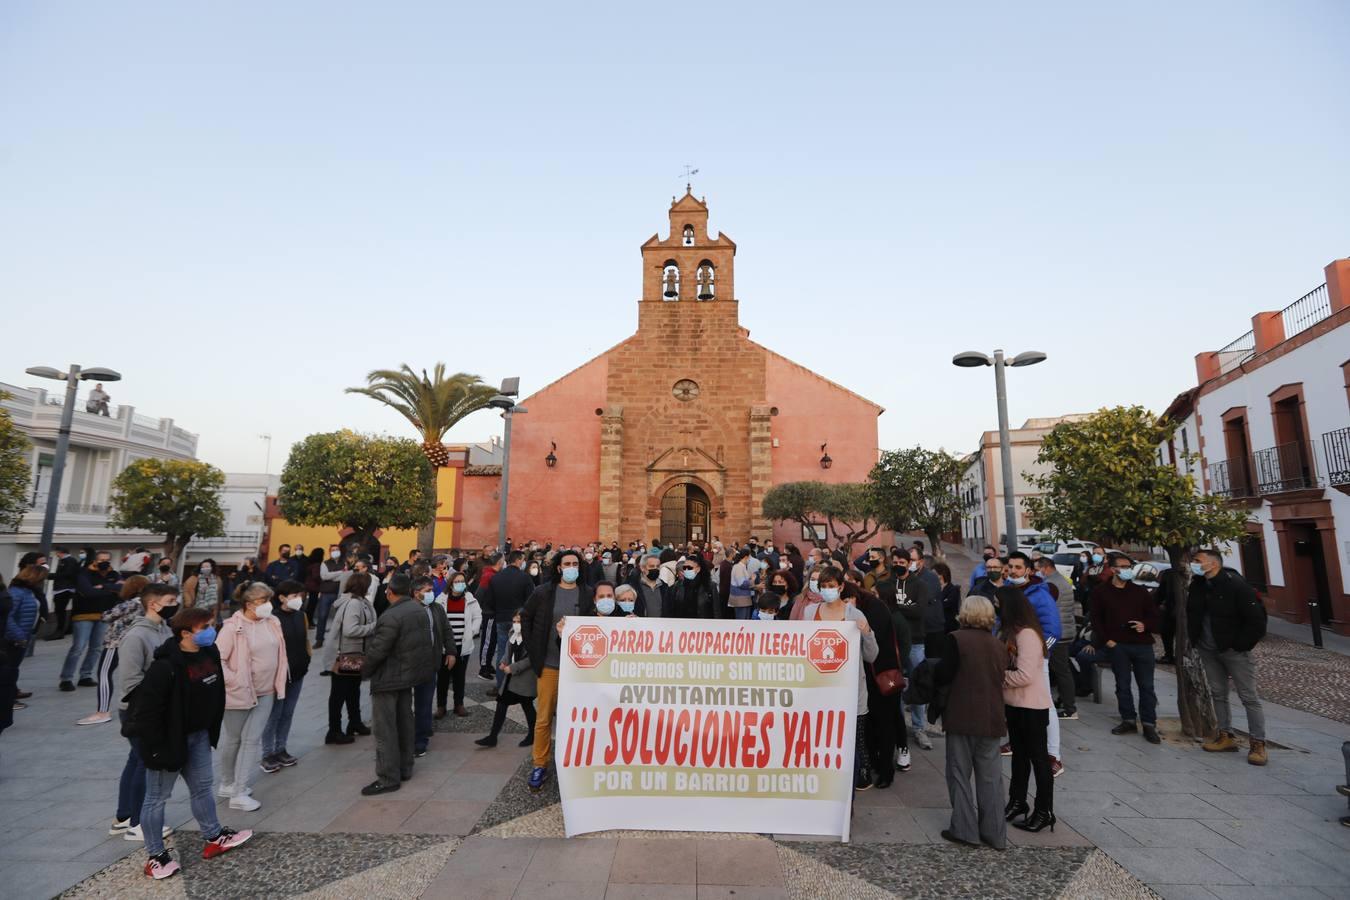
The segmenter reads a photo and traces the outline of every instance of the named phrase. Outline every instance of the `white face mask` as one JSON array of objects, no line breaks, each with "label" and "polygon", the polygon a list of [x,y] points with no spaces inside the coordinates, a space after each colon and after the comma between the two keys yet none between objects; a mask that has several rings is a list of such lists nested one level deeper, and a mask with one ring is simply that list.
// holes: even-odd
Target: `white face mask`
[{"label": "white face mask", "polygon": [[273,609],[269,601],[253,608],[254,615],[261,619],[267,618],[273,615]]},{"label": "white face mask", "polygon": [[304,606],[304,599],[299,596],[288,598],[285,602],[286,608],[292,611],[298,611]]},{"label": "white face mask", "polygon": [[508,641],[511,644],[518,644],[522,643],[522,627],[520,622],[513,622]]},{"label": "white face mask", "polygon": [[338,560],[341,556],[340,551],[335,550],[330,552],[330,558],[334,560]]}]

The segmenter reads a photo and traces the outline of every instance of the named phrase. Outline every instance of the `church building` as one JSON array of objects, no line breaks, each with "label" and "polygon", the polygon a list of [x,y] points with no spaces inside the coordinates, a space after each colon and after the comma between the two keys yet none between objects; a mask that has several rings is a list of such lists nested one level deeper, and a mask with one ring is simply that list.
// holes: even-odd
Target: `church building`
[{"label": "church building", "polygon": [[[568,543],[631,541],[743,540],[751,535],[801,542],[803,525],[770,522],[763,517],[762,500],[771,485],[800,480],[863,481],[878,458],[878,405],[752,341],[742,324],[735,288],[735,243],[725,235],[708,233],[708,205],[688,192],[670,205],[668,237],[654,235],[641,246],[642,289],[636,333],[519,403],[528,412],[514,417],[509,466],[508,536],[518,542],[530,539]],[[827,339],[814,329],[803,329],[802,340]]]}]

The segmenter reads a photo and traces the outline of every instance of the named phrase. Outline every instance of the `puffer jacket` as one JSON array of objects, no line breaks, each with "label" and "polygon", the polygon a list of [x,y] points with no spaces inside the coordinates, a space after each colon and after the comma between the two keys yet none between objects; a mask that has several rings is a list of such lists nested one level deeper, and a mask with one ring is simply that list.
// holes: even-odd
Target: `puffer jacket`
[{"label": "puffer jacket", "polygon": [[362,678],[369,678],[371,693],[405,690],[434,679],[438,666],[443,660],[438,658],[433,631],[429,628],[426,610],[417,601],[405,600],[391,605],[374,626],[372,635],[366,643]]},{"label": "puffer jacket", "polygon": [[1048,588],[1038,577],[1033,576],[1032,580],[1021,588],[1036,613],[1048,646],[1052,639],[1057,642],[1063,635],[1059,608]]},{"label": "puffer jacket", "polygon": [[1218,650],[1250,651],[1264,636],[1267,628],[1267,613],[1255,591],[1239,574],[1229,569],[1223,569],[1213,578],[1195,577],[1191,579],[1187,602],[1187,627],[1192,644],[1198,646],[1202,640],[1204,619],[1209,618],[1211,631]]},{"label": "puffer jacket", "polygon": [[216,644],[219,651],[226,684],[226,708],[234,710],[251,709],[257,705],[257,698],[266,686],[254,684],[250,637],[258,629],[268,629],[275,636],[277,661],[272,687],[276,700],[284,699],[289,672],[282,629],[275,616],[255,621],[248,620],[243,611],[237,611],[222,625]]}]

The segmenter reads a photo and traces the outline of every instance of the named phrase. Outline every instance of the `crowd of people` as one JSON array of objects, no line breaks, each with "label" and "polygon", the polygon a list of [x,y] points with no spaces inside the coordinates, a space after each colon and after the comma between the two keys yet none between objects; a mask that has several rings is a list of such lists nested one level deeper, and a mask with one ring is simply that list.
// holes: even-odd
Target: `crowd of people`
[{"label": "crowd of people", "polygon": [[[751,538],[742,543],[552,545],[535,541],[461,554],[377,560],[357,546],[311,551],[284,545],[264,568],[250,559],[227,576],[206,559],[178,582],[172,563],[138,548],[114,566],[112,554],[95,548],[27,555],[0,598],[0,732],[32,694],[17,689],[20,666],[39,635],[70,640],[57,688],[97,687],[96,709],[77,725],[111,722],[113,705],[128,745],[110,831],[146,844],[146,875],[162,879],[179,870],[165,846],[164,805],[181,775],[210,858],[247,842],[252,832],[224,827],[216,815],[217,798],[233,810],[256,811],[255,780],[301,762],[286,750],[295,708],[312,666],[329,681],[327,743],[345,745],[374,733],[376,778],[361,791],[368,796],[398,791],[429,747],[438,717],[467,715],[464,686],[469,675],[493,682],[486,691],[496,704],[490,732],[476,743],[495,747],[511,706],[521,706],[533,759],[527,788],[541,792],[549,777],[564,622],[570,617],[720,618],[766,621],[854,621],[862,638],[854,790],[885,789],[912,767],[911,744],[925,752],[941,737],[953,819],[942,836],[957,843],[1005,848],[1007,823],[1031,832],[1055,828],[1054,778],[1066,770],[1058,723],[1077,718],[1077,698],[1091,691],[1095,666],[1111,666],[1120,720],[1111,733],[1159,744],[1154,645],[1179,601],[1187,604],[1189,631],[1211,685],[1219,727],[1205,751],[1237,751],[1227,697],[1230,678],[1247,710],[1250,764],[1266,765],[1265,733],[1251,650],[1265,632],[1265,609],[1250,587],[1211,550],[1195,551],[1187,596],[1148,591],[1134,581],[1139,568],[1126,553],[1085,549],[1067,579],[1048,556],[986,547],[963,593],[947,564],[923,545],[871,547],[854,559],[840,550]],[[371,722],[361,712],[361,681],[369,682]],[[1005,790],[999,756],[1011,756],[1011,779]]]}]

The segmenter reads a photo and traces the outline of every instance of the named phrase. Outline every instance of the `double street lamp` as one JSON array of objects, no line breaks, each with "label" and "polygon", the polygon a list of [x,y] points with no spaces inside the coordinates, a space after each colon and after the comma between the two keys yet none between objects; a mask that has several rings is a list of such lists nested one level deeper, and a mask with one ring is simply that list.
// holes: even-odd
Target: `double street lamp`
[{"label": "double street lamp", "polygon": [[66,390],[54,458],[41,536],[41,551],[44,556],[50,556],[65,462],[68,450],[78,383],[82,381],[113,382],[121,380],[121,374],[111,369],[98,367],[84,368],[73,364],[66,373],[55,368],[43,366],[31,367],[25,370],[28,375],[66,381]]},{"label": "double street lamp", "polygon": [[957,367],[970,368],[984,366],[994,366],[995,373],[1000,442],[1000,449],[1006,528],[1007,553],[1012,553],[1018,549],[1015,497],[1007,407],[1005,366],[1024,367],[1043,362],[1047,357],[1045,353],[1037,351],[1026,351],[1017,355],[1010,360],[1005,360],[1004,351],[995,349],[992,357],[977,351],[965,351],[954,356],[952,361]]}]

